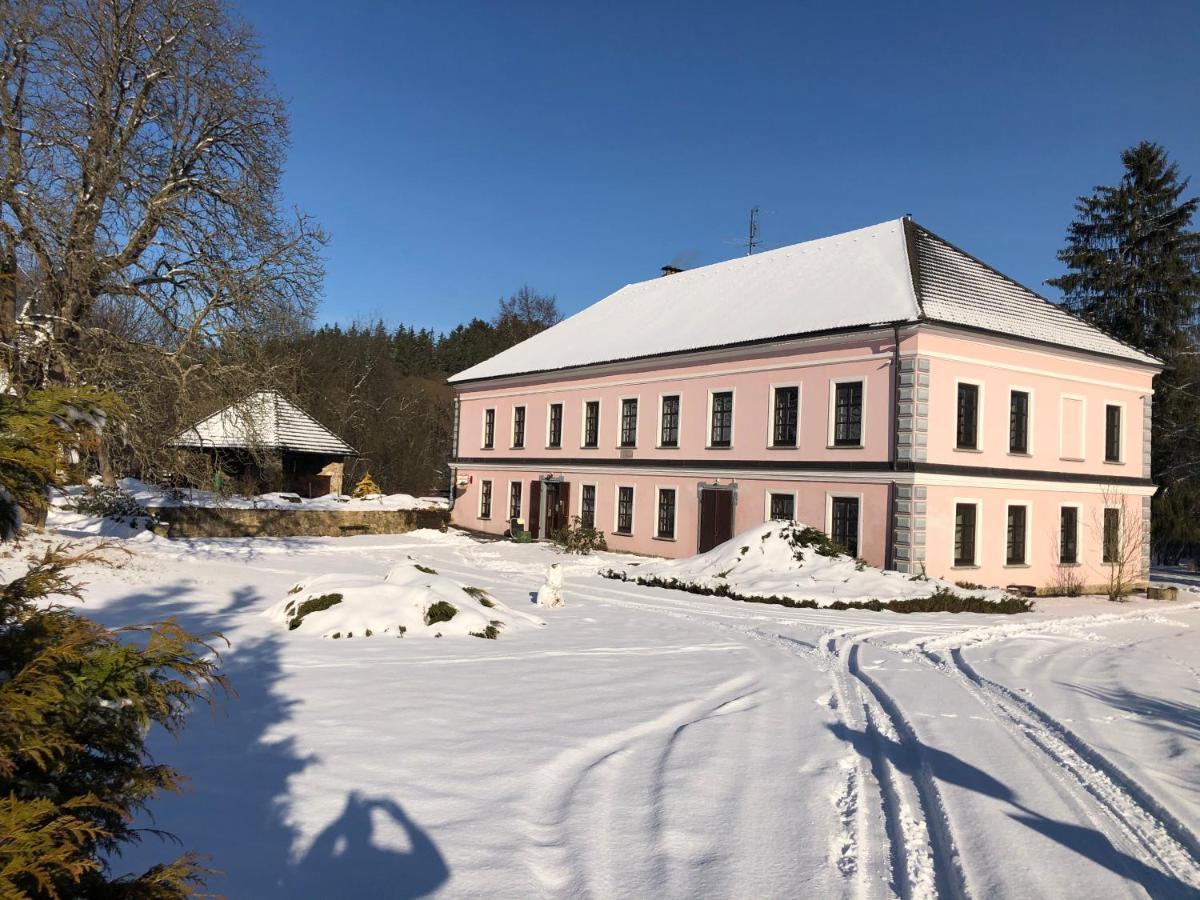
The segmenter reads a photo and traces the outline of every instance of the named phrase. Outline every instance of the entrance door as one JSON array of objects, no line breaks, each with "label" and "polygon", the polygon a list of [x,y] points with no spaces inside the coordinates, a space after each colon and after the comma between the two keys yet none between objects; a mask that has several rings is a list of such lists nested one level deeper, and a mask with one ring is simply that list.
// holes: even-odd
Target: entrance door
[{"label": "entrance door", "polygon": [[539,538],[539,533],[541,502],[541,488],[542,484],[540,480],[532,480],[529,486],[529,513],[527,517],[527,529],[531,537],[535,540]]},{"label": "entrance door", "polygon": [[569,495],[569,483],[550,481],[544,483],[545,501],[545,518],[544,533],[546,537],[550,538],[560,529],[568,525]]},{"label": "entrance door", "polygon": [[700,492],[700,518],[698,552],[703,553],[717,545],[731,539],[734,533],[733,510],[734,491],[727,489],[713,489],[703,488]]}]

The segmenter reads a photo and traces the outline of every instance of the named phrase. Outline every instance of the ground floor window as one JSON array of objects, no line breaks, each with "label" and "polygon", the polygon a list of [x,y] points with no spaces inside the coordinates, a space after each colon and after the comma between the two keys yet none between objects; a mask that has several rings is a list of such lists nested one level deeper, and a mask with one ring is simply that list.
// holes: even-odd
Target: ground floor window
[{"label": "ground floor window", "polygon": [[769,515],[771,520],[782,520],[789,521],[795,519],[795,496],[790,493],[782,493],[770,492],[769,497]]},{"label": "ground floor window", "polygon": [[1078,563],[1078,507],[1062,507],[1060,515],[1060,536],[1059,563],[1065,565],[1073,565]]},{"label": "ground floor window", "polygon": [[1007,538],[1006,565],[1026,565],[1027,506],[1009,506],[1007,513]]},{"label": "ground floor window", "polygon": [[977,564],[976,549],[977,519],[978,506],[974,503],[957,503],[955,509],[954,566],[973,566]]},{"label": "ground floor window", "polygon": [[1120,508],[1105,508],[1103,512],[1103,563],[1116,563],[1121,562],[1120,557],[1121,551],[1120,542]]},{"label": "ground floor window", "polygon": [[616,529],[617,534],[627,535],[632,534],[634,491],[633,487],[618,487]]},{"label": "ground floor window", "polygon": [[676,501],[676,490],[669,488],[661,488],[658,492],[658,512],[656,537],[666,539],[674,539],[675,535]]},{"label": "ground floor window", "polygon": [[521,515],[522,491],[522,482],[512,482],[510,486],[510,494],[509,519],[518,519]]},{"label": "ground floor window", "polygon": [[479,516],[482,520],[491,518],[492,495],[492,486],[493,484],[491,480],[483,480],[480,486],[480,503]]},{"label": "ground floor window", "polygon": [[843,548],[848,555],[855,557],[859,556],[859,543],[858,539],[859,523],[859,499],[855,497],[832,497],[831,502],[831,521],[830,536],[834,542]]},{"label": "ground floor window", "polygon": [[580,519],[581,523],[584,527],[595,528],[595,515],[596,485],[583,485],[581,489],[581,498]]}]

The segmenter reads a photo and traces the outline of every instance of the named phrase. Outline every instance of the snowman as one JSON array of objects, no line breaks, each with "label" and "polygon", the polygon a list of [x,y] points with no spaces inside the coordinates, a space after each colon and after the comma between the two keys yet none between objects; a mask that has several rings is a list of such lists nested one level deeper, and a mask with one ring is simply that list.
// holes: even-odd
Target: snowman
[{"label": "snowman", "polygon": [[562,589],[563,585],[563,575],[562,568],[557,562],[549,566],[545,582],[539,589],[537,593],[537,605],[547,607],[561,607],[565,606]]}]

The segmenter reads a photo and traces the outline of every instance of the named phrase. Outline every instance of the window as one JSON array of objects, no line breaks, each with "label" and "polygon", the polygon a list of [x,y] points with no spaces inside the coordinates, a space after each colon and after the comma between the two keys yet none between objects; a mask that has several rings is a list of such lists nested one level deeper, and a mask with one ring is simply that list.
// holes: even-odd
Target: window
[{"label": "window", "polygon": [[660,447],[674,448],[679,446],[680,396],[675,395],[661,397],[661,414]]},{"label": "window", "polygon": [[595,527],[596,485],[583,485],[581,489],[581,499],[580,516],[581,524],[586,527],[591,528]]},{"label": "window", "polygon": [[1120,518],[1121,510],[1117,508],[1105,508],[1103,512],[1103,563],[1121,563],[1121,551]]},{"label": "window", "polygon": [[1062,507],[1060,517],[1060,539],[1059,560],[1060,564],[1073,565],[1078,563],[1078,507]]},{"label": "window", "polygon": [[715,392],[711,394],[711,406],[712,410],[711,419],[710,447],[730,447],[732,444],[733,394],[730,390],[726,392]]},{"label": "window", "polygon": [[957,503],[955,509],[954,552],[954,566],[976,566],[977,505],[973,503]]},{"label": "window", "polygon": [[548,432],[548,447],[553,448],[561,448],[562,428],[563,404],[559,403],[549,405]]},{"label": "window", "polygon": [[1107,405],[1105,409],[1105,462],[1121,462],[1122,407],[1115,405]]},{"label": "window", "polygon": [[831,521],[830,536],[834,542],[844,549],[849,556],[857,557],[859,553],[858,531],[859,511],[859,500],[855,497],[832,497],[831,502]]},{"label": "window", "polygon": [[835,390],[835,401],[834,446],[843,447],[851,447],[862,446],[862,422],[863,382],[837,383]]},{"label": "window", "polygon": [[483,436],[482,445],[483,449],[493,449],[495,437],[495,408],[489,408],[484,411]]},{"label": "window", "polygon": [[797,446],[798,425],[799,387],[792,386],[774,388],[774,406],[772,440],[772,447],[793,447]]},{"label": "window", "polygon": [[1027,563],[1026,545],[1027,521],[1028,515],[1026,506],[1014,505],[1007,508],[1007,531],[1006,564],[1011,566],[1016,565],[1023,565]]},{"label": "window", "polygon": [[599,421],[600,415],[600,401],[587,401],[585,405],[583,447],[588,448],[596,448],[598,444]]},{"label": "window", "polygon": [[978,422],[979,386],[974,384],[958,383],[956,447],[960,449],[966,449],[973,450],[978,449]]},{"label": "window", "polygon": [[1010,429],[1009,452],[1016,454],[1028,454],[1029,420],[1029,392],[1013,390],[1010,394]]},{"label": "window", "polygon": [[621,424],[620,447],[635,447],[637,440],[637,424],[638,402],[637,398],[626,398],[621,401]]},{"label": "window", "polygon": [[675,539],[676,489],[661,488],[658,492],[658,511],[656,537],[663,539]]},{"label": "window", "polygon": [[633,513],[634,491],[633,487],[618,487],[616,529],[616,534],[628,535],[632,534],[633,524]]},{"label": "window", "polygon": [[516,406],[513,412],[513,434],[512,445],[513,449],[520,449],[524,447],[525,431],[525,406]]},{"label": "window", "polygon": [[511,482],[510,487],[509,510],[509,520],[521,518],[522,482]]},{"label": "window", "polygon": [[480,485],[480,503],[479,516],[482,520],[491,518],[492,495],[492,486],[493,484],[491,480],[483,480]]},{"label": "window", "polygon": [[793,494],[787,493],[777,493],[771,492],[769,496],[769,516],[771,520],[781,520],[790,521],[795,519],[795,498]]}]

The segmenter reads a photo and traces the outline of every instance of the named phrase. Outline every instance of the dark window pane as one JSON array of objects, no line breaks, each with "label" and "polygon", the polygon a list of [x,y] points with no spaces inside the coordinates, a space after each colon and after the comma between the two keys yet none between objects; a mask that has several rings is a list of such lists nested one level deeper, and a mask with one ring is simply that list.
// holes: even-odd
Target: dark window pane
[{"label": "dark window pane", "polygon": [[522,486],[521,482],[513,482],[510,489],[510,499],[509,520],[520,518],[521,512]]},{"label": "dark window pane", "polygon": [[1103,520],[1103,563],[1121,563],[1120,510],[1116,508],[1105,508]]},{"label": "dark window pane", "polygon": [[664,447],[677,447],[679,438],[679,428],[680,396],[664,396],[662,400],[662,419],[660,443]]},{"label": "dark window pane", "polygon": [[1078,510],[1074,507],[1062,507],[1061,512],[1060,543],[1060,564],[1076,564],[1078,560]]},{"label": "dark window pane", "polygon": [[834,542],[843,548],[848,555],[857,557],[859,552],[858,539],[859,502],[857,498],[836,497],[831,500],[831,537]]},{"label": "dark window pane", "polygon": [[961,449],[978,449],[978,386],[971,384],[958,384],[958,393],[957,426],[956,446]]},{"label": "dark window pane", "polygon": [[1111,462],[1119,462],[1121,458],[1121,406],[1107,405],[1106,411],[1105,454],[1105,460]]},{"label": "dark window pane", "polygon": [[1007,536],[1006,561],[1008,565],[1022,565],[1026,563],[1026,544],[1027,510],[1025,506],[1012,506],[1008,508],[1007,521]]},{"label": "dark window pane", "polygon": [[492,481],[486,480],[481,482],[480,517],[485,519],[490,518],[491,514],[492,494]]},{"label": "dark window pane", "polygon": [[797,445],[798,427],[798,401],[799,389],[794,387],[775,388],[774,401],[773,445],[777,447],[791,447]]},{"label": "dark window pane", "polygon": [[1010,453],[1028,453],[1028,427],[1029,393],[1020,391],[1013,391],[1010,395]]},{"label": "dark window pane", "polygon": [[512,446],[515,448],[523,448],[524,444],[525,426],[525,407],[519,406],[514,408],[513,431],[513,442]]},{"label": "dark window pane", "polygon": [[582,488],[581,511],[580,519],[582,524],[587,527],[595,527],[595,511],[596,489],[595,485],[584,485]]},{"label": "dark window pane", "polygon": [[710,447],[731,447],[732,439],[733,392],[721,392],[712,394],[712,416],[710,440]]},{"label": "dark window pane", "polygon": [[598,439],[600,406],[599,401],[588,401],[585,406],[584,446],[588,448],[594,448],[598,446]]},{"label": "dark window pane", "polygon": [[657,536],[661,538],[675,538],[675,519],[676,493],[674,489],[660,489],[657,528]]},{"label": "dark window pane", "polygon": [[975,504],[956,504],[955,527],[954,565],[959,566],[971,566],[976,564],[976,520],[977,508]]},{"label": "dark window pane", "polygon": [[771,493],[770,498],[770,518],[773,520],[793,520],[795,517],[795,499],[793,495],[789,493]]},{"label": "dark window pane", "polygon": [[561,446],[562,431],[562,420],[563,408],[562,404],[551,404],[549,412],[549,426],[548,443],[550,447],[556,448]]},{"label": "dark window pane", "polygon": [[861,382],[837,384],[835,394],[835,418],[834,441],[835,446],[857,446],[861,444],[862,434],[862,409],[863,387]]},{"label": "dark window pane", "polygon": [[637,399],[623,399],[621,405],[621,431],[620,446],[625,447],[632,447],[636,445],[637,429],[637,419],[638,403]]},{"label": "dark window pane", "polygon": [[495,426],[495,409],[485,409],[484,425],[483,446],[486,450],[494,448]]},{"label": "dark window pane", "polygon": [[619,487],[618,492],[617,525],[616,530],[618,534],[631,534],[633,517],[633,487]]}]

